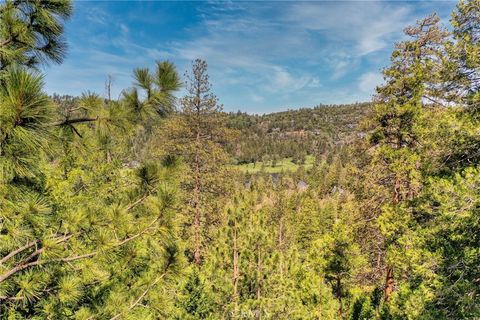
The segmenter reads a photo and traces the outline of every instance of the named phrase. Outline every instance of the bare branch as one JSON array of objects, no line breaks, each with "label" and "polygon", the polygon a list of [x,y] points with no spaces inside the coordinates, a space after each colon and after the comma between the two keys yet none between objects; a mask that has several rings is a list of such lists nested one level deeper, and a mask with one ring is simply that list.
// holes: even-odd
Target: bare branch
[{"label": "bare branch", "polygon": [[70,119],[66,119],[61,121],[55,122],[50,124],[50,126],[54,126],[71,125],[76,123],[91,122],[99,120],[99,119],[98,115],[97,117],[85,117]]},{"label": "bare branch", "polygon": [[0,265],[1,265],[12,257],[30,248],[39,242],[36,240],[31,242],[30,242],[23,246],[11,252],[5,256],[1,259],[0,260]]}]

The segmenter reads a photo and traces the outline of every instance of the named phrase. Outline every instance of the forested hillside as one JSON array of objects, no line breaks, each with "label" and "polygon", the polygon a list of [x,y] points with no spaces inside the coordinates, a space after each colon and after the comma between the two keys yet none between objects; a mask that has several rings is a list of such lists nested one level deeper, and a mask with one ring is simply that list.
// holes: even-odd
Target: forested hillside
[{"label": "forested hillside", "polygon": [[326,156],[331,150],[352,140],[356,137],[364,137],[360,122],[372,109],[369,103],[359,103],[351,105],[322,105],[312,108],[306,108],[262,115],[250,115],[239,112],[229,114],[228,126],[239,131],[239,139],[227,147],[237,163],[252,163],[263,161],[279,160],[285,158],[292,158],[294,163],[304,163],[307,155],[311,155],[320,158]]},{"label": "forested hillside", "polygon": [[[67,53],[64,26],[74,12],[71,1],[6,1],[0,3],[0,319],[479,319],[480,315],[480,0],[459,1],[448,22],[433,14],[405,29],[404,41],[397,43],[372,102],[352,105],[326,106],[262,115],[224,112],[208,76],[207,61],[195,59],[183,78],[172,61],[158,60],[151,69],[140,66],[132,71],[132,83],[116,100],[86,91],[81,97],[47,96],[41,69],[48,73],[49,64],[61,64]],[[316,157],[310,168],[276,174],[235,170],[237,164],[288,158],[302,164],[307,155]],[[181,87],[187,94],[178,99]]]}]

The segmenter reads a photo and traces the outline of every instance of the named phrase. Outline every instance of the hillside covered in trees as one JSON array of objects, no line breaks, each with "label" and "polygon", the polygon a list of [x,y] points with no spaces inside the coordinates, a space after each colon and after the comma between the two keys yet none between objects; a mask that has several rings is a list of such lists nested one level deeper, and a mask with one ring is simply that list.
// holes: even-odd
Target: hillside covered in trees
[{"label": "hillside covered in trees", "polygon": [[[139,67],[132,71],[132,86],[123,90],[118,100],[87,91],[81,96],[46,95],[42,70],[52,63],[61,64],[67,53],[64,25],[74,13],[71,1],[5,1],[0,3],[0,319],[463,319],[480,318],[480,0],[459,1],[448,22],[433,14],[406,28],[404,41],[397,43],[372,102],[326,106],[261,115],[224,112],[208,76],[207,61],[195,59],[183,78],[174,63],[159,59],[152,68]],[[310,167],[276,174],[235,170],[235,166],[289,158],[301,165],[308,157],[314,157]],[[186,95],[177,98],[182,87]]]},{"label": "hillside covered in trees", "polygon": [[306,156],[310,155],[321,158],[327,155],[331,150],[349,142],[358,137],[363,137],[364,133],[360,123],[372,109],[369,103],[360,103],[350,105],[322,105],[312,108],[306,108],[262,115],[250,115],[239,112],[229,114],[229,121],[226,126],[239,131],[239,139],[235,140],[227,146],[236,163],[255,163],[261,161],[279,160],[285,158],[292,158],[295,163],[305,163]]}]

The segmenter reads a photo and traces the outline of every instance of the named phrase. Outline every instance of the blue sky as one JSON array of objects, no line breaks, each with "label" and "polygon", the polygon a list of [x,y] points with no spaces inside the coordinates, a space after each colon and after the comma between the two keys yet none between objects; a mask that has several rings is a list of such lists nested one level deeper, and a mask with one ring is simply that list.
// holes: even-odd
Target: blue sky
[{"label": "blue sky", "polygon": [[243,110],[252,113],[263,113],[303,107],[311,107],[321,103],[345,103],[368,100],[373,93],[374,87],[382,81],[380,70],[389,64],[389,57],[395,42],[402,39],[402,28],[435,11],[447,22],[455,1],[319,1],[301,2],[277,1],[273,2],[259,1],[252,2],[236,1],[193,2],[181,1],[76,1],[75,14],[66,27],[66,34],[69,45],[68,55],[63,64],[45,69],[47,92],[77,95],[88,90],[104,95],[104,84],[108,74],[113,75],[113,95],[118,96],[121,90],[132,86],[132,68],[153,66],[155,60],[170,60],[176,64],[182,75],[194,58],[207,59],[213,89],[227,111]]}]

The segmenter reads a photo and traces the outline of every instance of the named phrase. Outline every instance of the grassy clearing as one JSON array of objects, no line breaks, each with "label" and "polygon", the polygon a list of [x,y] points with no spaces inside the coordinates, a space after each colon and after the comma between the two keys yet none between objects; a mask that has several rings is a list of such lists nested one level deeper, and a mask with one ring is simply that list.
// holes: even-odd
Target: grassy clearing
[{"label": "grassy clearing", "polygon": [[[287,158],[277,161],[275,165],[272,160],[265,163],[261,162],[257,162],[256,164],[251,163],[247,164],[233,165],[231,167],[237,170],[248,173],[254,173],[262,171],[269,173],[275,173],[286,172],[288,171],[293,172],[297,170],[301,165],[296,164],[292,162],[292,158]],[[307,170],[313,167],[315,160],[315,156],[307,156],[305,162],[302,166]]]}]

